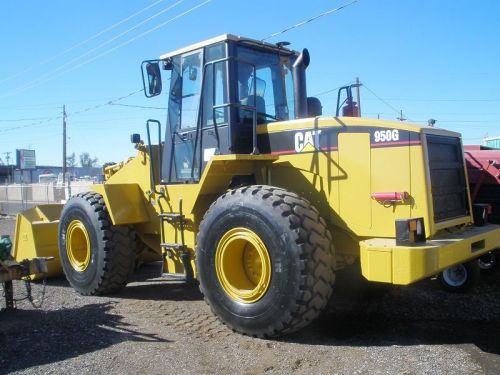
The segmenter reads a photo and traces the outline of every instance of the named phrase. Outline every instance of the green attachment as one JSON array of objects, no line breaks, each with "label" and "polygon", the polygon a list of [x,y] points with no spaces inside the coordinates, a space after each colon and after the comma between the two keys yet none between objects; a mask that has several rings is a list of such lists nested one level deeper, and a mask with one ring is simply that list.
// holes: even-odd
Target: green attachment
[{"label": "green attachment", "polygon": [[0,238],[0,260],[4,261],[10,259],[11,255],[12,243],[9,236],[7,235],[2,235]]}]

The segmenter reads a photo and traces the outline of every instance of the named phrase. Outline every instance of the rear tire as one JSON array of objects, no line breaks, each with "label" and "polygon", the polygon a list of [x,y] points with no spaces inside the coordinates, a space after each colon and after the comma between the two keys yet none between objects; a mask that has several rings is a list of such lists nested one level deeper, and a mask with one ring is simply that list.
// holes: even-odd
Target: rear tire
[{"label": "rear tire", "polygon": [[295,194],[279,188],[268,186],[249,186],[230,191],[218,198],[206,213],[200,225],[197,241],[197,269],[200,288],[208,304],[221,321],[240,333],[260,337],[274,337],[294,332],[308,324],[317,317],[326,306],[331,294],[334,279],[333,266],[334,256],[331,235],[319,213],[309,202]]},{"label": "rear tire", "polygon": [[464,293],[475,287],[479,283],[480,277],[480,269],[478,265],[477,258],[468,262],[450,267],[440,273],[438,278],[443,288],[447,291],[454,293]]},{"label": "rear tire", "polygon": [[135,233],[130,226],[113,226],[102,196],[93,192],[79,194],[71,198],[65,205],[62,211],[59,226],[59,252],[62,266],[67,279],[73,288],[79,293],[85,295],[97,295],[117,292],[125,286],[133,271],[136,255],[136,246]]},{"label": "rear tire", "polygon": [[483,272],[490,273],[494,271],[498,268],[498,257],[499,255],[498,250],[494,250],[483,255],[477,259],[478,265],[481,271]]}]

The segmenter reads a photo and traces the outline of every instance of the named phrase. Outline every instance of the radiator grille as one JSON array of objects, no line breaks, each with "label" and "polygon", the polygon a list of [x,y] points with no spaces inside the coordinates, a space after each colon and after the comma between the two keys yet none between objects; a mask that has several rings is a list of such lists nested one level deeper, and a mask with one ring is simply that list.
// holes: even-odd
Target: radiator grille
[{"label": "radiator grille", "polygon": [[434,213],[434,221],[439,222],[469,215],[469,208],[464,167],[462,146],[459,138],[433,135],[427,135],[427,143],[432,194]]}]

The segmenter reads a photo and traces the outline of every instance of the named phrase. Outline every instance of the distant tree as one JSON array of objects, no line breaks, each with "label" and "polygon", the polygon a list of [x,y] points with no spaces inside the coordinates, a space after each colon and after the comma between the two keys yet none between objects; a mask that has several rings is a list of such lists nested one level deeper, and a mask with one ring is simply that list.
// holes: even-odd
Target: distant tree
[{"label": "distant tree", "polygon": [[98,158],[91,158],[89,153],[88,152],[84,152],[79,156],[80,160],[80,165],[83,167],[94,167],[96,164],[98,160]]},{"label": "distant tree", "polygon": [[76,156],[74,152],[71,155],[66,158],[66,166],[70,168],[73,168],[77,166]]}]

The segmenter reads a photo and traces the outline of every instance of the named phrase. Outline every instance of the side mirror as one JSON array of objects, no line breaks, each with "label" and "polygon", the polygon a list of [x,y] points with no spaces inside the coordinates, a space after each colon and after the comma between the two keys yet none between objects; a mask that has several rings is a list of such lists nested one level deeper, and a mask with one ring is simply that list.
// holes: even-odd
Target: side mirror
[{"label": "side mirror", "polygon": [[144,61],[141,66],[142,70],[142,74],[144,91],[146,97],[152,97],[156,96],[160,94],[162,90],[162,85],[161,74],[158,60],[153,61]]},{"label": "side mirror", "polygon": [[140,134],[135,133],[130,136],[131,142],[131,143],[136,144],[140,143],[141,141],[141,139]]}]

